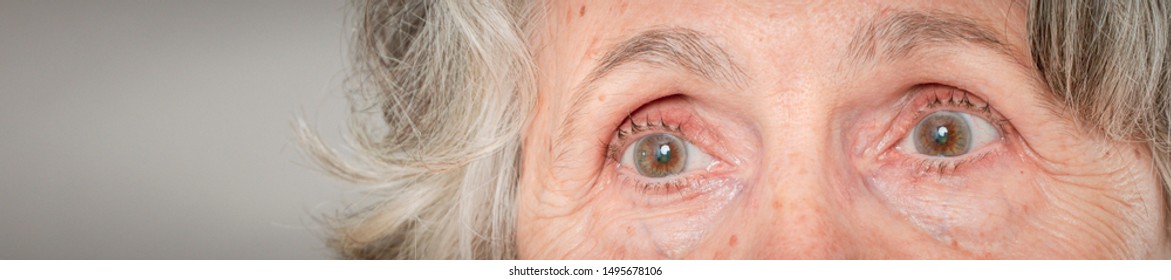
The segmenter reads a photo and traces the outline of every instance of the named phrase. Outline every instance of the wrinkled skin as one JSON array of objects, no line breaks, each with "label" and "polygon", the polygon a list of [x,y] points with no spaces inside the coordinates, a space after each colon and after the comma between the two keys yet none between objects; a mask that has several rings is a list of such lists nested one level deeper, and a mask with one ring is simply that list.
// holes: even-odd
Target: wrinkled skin
[{"label": "wrinkled skin", "polygon": [[[704,1],[553,1],[533,38],[539,74],[539,101],[525,134],[518,202],[518,249],[520,258],[636,258],[731,259],[859,258],[1169,258],[1163,195],[1147,149],[1139,144],[1116,142],[1077,126],[1040,83],[1028,53],[1025,6],[1002,1],[746,2]],[[689,29],[722,51],[743,80],[706,77],[673,64],[642,61],[622,64],[584,88],[591,72],[618,44],[646,30]],[[992,31],[1004,48],[998,49],[976,42],[925,43],[902,54],[866,60],[853,55],[862,27],[898,13],[954,16]],[[670,178],[649,179],[641,175],[623,153],[647,131],[620,138],[617,131],[650,122],[683,139],[712,159]],[[944,158],[922,155],[905,140],[924,114],[943,109],[967,113],[995,127],[962,156]],[[930,106],[933,100],[958,100],[966,94],[968,106]]]}]

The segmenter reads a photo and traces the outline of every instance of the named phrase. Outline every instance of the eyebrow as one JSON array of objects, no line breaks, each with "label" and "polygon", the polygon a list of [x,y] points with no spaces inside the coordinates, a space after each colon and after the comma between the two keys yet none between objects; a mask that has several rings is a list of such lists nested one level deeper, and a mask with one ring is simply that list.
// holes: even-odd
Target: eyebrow
[{"label": "eyebrow", "polygon": [[616,68],[634,62],[640,62],[658,66],[683,69],[693,74],[712,81],[726,82],[737,85],[741,84],[747,78],[739,65],[732,61],[726,51],[721,47],[696,30],[685,28],[668,28],[645,31],[618,44],[599,59],[598,66],[594,68],[586,78],[584,85],[578,89],[587,89],[590,84],[612,72]]},{"label": "eyebrow", "polygon": [[706,80],[734,87],[742,87],[748,78],[740,65],[733,61],[726,51],[703,34],[693,29],[675,27],[649,30],[642,32],[617,44],[598,59],[598,63],[578,86],[573,89],[573,95],[567,116],[562,125],[561,137],[564,138],[568,132],[575,131],[574,120],[578,120],[590,99],[590,95],[598,81],[622,66],[637,63],[642,63],[670,69],[681,69]]},{"label": "eyebrow", "polygon": [[[1000,58],[1016,67],[1020,74],[1028,77],[1030,87],[1037,91],[1048,87],[1029,59],[1016,56],[1021,50],[1005,42],[1000,32],[995,29],[962,15],[940,12],[922,12],[900,11],[875,18],[857,30],[849,46],[847,57],[842,61],[851,66],[841,73],[848,75],[853,71],[867,66],[874,67],[877,63],[896,61],[914,55],[919,49],[967,45],[992,50]],[[1051,104],[1057,104],[1058,100],[1052,95],[1041,95],[1039,100]],[[849,77],[840,77],[840,79],[849,79]]]},{"label": "eyebrow", "polygon": [[1015,58],[1013,47],[1005,44],[996,31],[969,18],[961,15],[938,12],[927,13],[917,12],[898,12],[887,16],[878,17],[861,27],[855,34],[849,45],[848,55],[845,61],[858,65],[874,64],[881,60],[892,61],[906,58],[916,51],[923,48],[962,44],[969,44],[990,49],[1002,55],[1005,59],[1023,67],[1028,68],[1023,62]]},{"label": "eyebrow", "polygon": [[[562,124],[558,139],[566,139],[568,133],[576,130],[593,88],[599,80],[605,77],[621,66],[638,62],[669,68],[683,69],[706,80],[725,83],[737,87],[743,87],[749,79],[739,64],[735,63],[724,49],[696,30],[685,28],[666,28],[646,31],[619,43],[598,60],[598,64],[573,91],[568,113]],[[889,15],[877,17],[855,31],[848,47],[847,54],[843,60],[857,66],[877,63],[882,60],[891,61],[906,58],[921,48],[953,45],[966,43],[994,50],[1007,60],[1019,65],[1025,70],[1030,67],[1013,57],[1014,49],[1003,42],[997,32],[964,16],[946,13],[898,12]]]}]

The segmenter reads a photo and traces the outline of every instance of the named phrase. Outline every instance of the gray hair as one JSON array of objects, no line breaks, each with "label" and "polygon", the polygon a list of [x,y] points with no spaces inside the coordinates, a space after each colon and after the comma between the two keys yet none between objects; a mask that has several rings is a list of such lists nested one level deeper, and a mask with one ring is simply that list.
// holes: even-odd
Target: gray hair
[{"label": "gray hair", "polygon": [[521,130],[535,99],[533,68],[525,34],[521,34],[530,6],[496,1],[368,1],[353,2],[357,9],[351,103],[354,114],[351,119],[352,142],[359,158],[358,166],[342,159],[302,123],[300,127],[304,149],[327,171],[351,182],[375,186],[368,193],[372,200],[361,202],[331,223],[336,232],[328,243],[345,258],[380,259],[514,259],[515,193],[518,175]]},{"label": "gray hair", "polygon": [[[354,54],[351,131],[357,159],[349,162],[330,149],[302,122],[300,132],[303,148],[328,172],[354,183],[373,186],[367,190],[369,197],[330,222],[335,231],[328,244],[345,258],[380,259],[515,259],[515,194],[519,177],[521,133],[535,101],[535,76],[527,30],[539,21],[536,4],[516,2],[436,0],[357,0]],[[1066,108],[1088,127],[1120,141],[1141,141],[1149,147],[1166,197],[1171,176],[1171,41],[1171,11],[1163,1],[1054,1],[1036,0],[1029,7],[1030,48],[1042,78]]]},{"label": "gray hair", "polygon": [[[1081,121],[1083,126],[1104,134],[1114,140],[1145,143],[1149,149],[1162,188],[1167,207],[1171,209],[1171,108],[1171,10],[1166,1],[1085,1],[1037,0],[1031,2],[1028,23],[1030,47],[1034,62],[1042,77],[1065,108]],[[1171,227],[1171,213],[1165,222]]]}]

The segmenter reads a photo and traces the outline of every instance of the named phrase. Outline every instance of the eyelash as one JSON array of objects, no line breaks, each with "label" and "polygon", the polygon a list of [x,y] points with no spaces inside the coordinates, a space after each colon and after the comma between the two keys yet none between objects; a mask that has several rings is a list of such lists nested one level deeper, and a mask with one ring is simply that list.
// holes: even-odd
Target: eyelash
[{"label": "eyelash", "polygon": [[[984,118],[996,128],[1002,139],[1007,139],[1009,121],[1002,117],[987,102],[982,105],[972,103],[971,98],[980,99],[979,96],[964,90],[952,88],[946,89],[930,89],[923,93],[915,94],[913,98],[923,99],[921,107],[911,117],[900,122],[902,129],[898,135],[906,135],[912,131],[919,120],[928,115],[937,112],[947,110],[954,110],[977,115]],[[934,172],[940,175],[947,175],[955,172],[959,166],[977,162],[992,153],[986,152],[975,151],[980,154],[969,154],[956,158],[921,157],[913,164],[924,173]],[[921,102],[912,102],[913,105]]]},{"label": "eyelash", "polygon": [[[657,133],[671,134],[694,144],[682,129],[690,119],[677,123],[667,122],[660,111],[657,122],[652,121],[650,114],[644,114],[641,125],[633,115],[628,115],[615,133],[613,142],[607,146],[606,157],[613,165],[622,162],[621,156],[625,148],[640,137],[648,134]],[[662,182],[649,182],[643,179],[631,178],[619,172],[620,179],[626,182],[633,181],[637,186],[637,190],[644,194],[670,194],[688,190],[690,185],[702,179],[702,175],[681,174],[674,178],[666,179]]]},{"label": "eyelash", "polygon": [[616,162],[621,162],[620,155],[625,147],[628,143],[632,135],[648,131],[676,134],[682,138],[687,139],[682,130],[682,124],[677,124],[673,125],[666,122],[662,117],[660,112],[658,123],[650,122],[649,114],[645,115],[643,124],[636,123],[633,115],[628,115],[615,133],[615,143],[608,145],[606,154],[607,158]]},{"label": "eyelash", "polygon": [[[921,118],[939,111],[949,110],[967,113],[979,116],[990,122],[1000,135],[1000,139],[1008,139],[1011,129],[1009,122],[979,96],[964,90],[938,85],[926,85],[910,95],[903,108],[919,107],[905,118],[896,117],[896,127],[902,127],[895,135],[899,140],[912,131]],[[663,112],[636,113],[627,116],[620,124],[606,145],[605,157],[608,161],[607,165],[616,166],[622,162],[622,155],[626,147],[643,136],[655,133],[670,134],[695,144],[683,129],[691,121],[689,117],[668,119]],[[672,178],[665,178],[658,182],[630,175],[619,169],[617,178],[623,181],[623,185],[634,185],[639,192],[645,194],[672,194],[691,190],[690,186],[705,180],[705,174],[681,174]],[[954,173],[960,166],[978,162],[994,153],[983,149],[969,154],[953,158],[923,157],[910,154],[906,154],[915,168],[925,173],[932,172],[942,175]],[[892,150],[901,141],[893,141],[887,150]],[[656,113],[659,117],[651,117]]]}]

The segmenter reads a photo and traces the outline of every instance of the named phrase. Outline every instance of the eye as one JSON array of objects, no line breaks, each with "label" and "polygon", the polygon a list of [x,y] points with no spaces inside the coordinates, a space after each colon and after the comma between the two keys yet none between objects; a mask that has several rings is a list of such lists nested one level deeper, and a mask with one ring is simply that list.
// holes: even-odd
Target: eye
[{"label": "eye", "polygon": [[621,164],[631,166],[641,175],[651,178],[661,178],[680,174],[698,168],[704,168],[713,163],[712,158],[689,142],[670,134],[650,134],[639,139],[626,148],[623,154]]},{"label": "eye", "polygon": [[950,111],[940,111],[928,115],[918,122],[906,139],[901,143],[900,148],[905,151],[913,150],[922,155],[941,157],[951,157],[962,156],[975,149],[982,147],[995,140],[1000,138],[999,132],[985,119],[966,113]]}]

